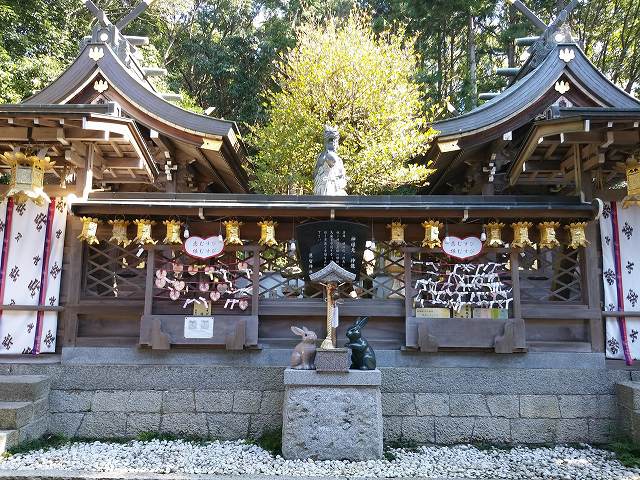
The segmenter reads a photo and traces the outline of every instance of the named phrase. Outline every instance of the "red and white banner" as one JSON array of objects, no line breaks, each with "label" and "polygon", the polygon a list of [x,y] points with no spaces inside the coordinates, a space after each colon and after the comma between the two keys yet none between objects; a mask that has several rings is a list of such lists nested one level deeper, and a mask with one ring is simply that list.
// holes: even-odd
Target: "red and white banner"
[{"label": "red and white banner", "polygon": [[[23,204],[17,204],[11,199],[5,199],[0,205],[0,239],[2,243],[0,262],[0,305],[58,306],[59,296],[67,210],[64,199],[53,199],[49,205],[39,206],[30,201]],[[35,354],[55,351],[57,322],[57,312],[44,312],[17,310],[4,310],[0,309],[0,354]]]}]

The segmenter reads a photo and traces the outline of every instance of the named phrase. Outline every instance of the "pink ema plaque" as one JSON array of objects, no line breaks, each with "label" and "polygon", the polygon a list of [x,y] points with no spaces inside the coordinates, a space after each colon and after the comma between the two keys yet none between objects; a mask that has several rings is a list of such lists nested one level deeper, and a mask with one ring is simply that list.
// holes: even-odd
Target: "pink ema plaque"
[{"label": "pink ema plaque", "polygon": [[442,248],[445,254],[458,259],[464,259],[476,257],[482,252],[483,245],[481,240],[477,237],[467,237],[462,239],[454,236],[448,236],[443,239]]}]

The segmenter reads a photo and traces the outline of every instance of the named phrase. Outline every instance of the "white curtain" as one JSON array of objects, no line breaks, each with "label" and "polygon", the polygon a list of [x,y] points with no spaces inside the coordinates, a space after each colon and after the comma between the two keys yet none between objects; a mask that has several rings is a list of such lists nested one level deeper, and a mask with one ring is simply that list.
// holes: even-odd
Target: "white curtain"
[{"label": "white curtain", "polygon": [[[23,204],[15,204],[12,199],[5,199],[0,205],[0,301],[1,305],[58,306],[66,220],[66,204],[64,199],[53,199],[49,205],[38,206],[29,200]],[[55,351],[57,322],[57,312],[43,312],[0,309],[0,354],[35,354]]]},{"label": "white curtain", "polygon": [[[640,311],[640,207],[634,206],[624,209],[619,202],[606,202],[600,221],[603,267],[604,304],[606,311]],[[606,323],[606,358],[625,359],[629,364],[635,359],[640,358],[640,317],[623,317],[621,318],[607,318]]]}]

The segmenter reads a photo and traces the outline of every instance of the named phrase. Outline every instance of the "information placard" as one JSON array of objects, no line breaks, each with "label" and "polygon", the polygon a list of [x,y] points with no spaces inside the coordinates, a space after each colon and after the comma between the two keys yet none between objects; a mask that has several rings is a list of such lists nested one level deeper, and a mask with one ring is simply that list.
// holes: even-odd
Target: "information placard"
[{"label": "information placard", "polygon": [[213,338],[214,317],[196,316],[185,316],[184,331],[184,338],[201,339]]}]

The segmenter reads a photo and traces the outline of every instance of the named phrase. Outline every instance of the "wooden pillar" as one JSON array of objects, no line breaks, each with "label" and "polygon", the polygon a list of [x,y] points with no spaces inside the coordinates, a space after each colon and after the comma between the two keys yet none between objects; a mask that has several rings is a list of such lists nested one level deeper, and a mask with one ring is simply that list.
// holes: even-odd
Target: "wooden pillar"
[{"label": "wooden pillar", "polygon": [[67,216],[67,225],[66,229],[62,281],[62,288],[61,303],[65,308],[61,316],[61,320],[63,324],[63,335],[62,346],[75,346],[77,337],[78,325],[78,315],[77,311],[81,293],[83,278],[83,267],[85,259],[85,251],[83,243],[77,238],[81,230],[81,224],[79,218],[72,216]]}]

